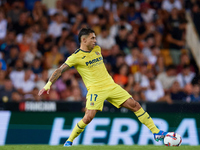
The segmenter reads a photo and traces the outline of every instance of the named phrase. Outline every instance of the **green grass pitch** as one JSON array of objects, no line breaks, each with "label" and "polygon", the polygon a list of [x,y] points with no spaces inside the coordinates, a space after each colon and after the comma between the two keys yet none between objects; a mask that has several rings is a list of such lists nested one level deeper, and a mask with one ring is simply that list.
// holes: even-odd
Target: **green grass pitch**
[{"label": "green grass pitch", "polygon": [[8,145],[4,146],[0,146],[0,150],[64,150],[68,149],[73,150],[200,150],[200,146],[187,146],[173,147],[169,147],[162,145],[164,146],[153,146],[155,145],[141,146],[136,145],[130,146],[123,145],[111,146],[105,146],[107,145],[101,146],[85,146],[81,145],[69,147],[63,147],[63,145],[56,146],[42,145]]}]

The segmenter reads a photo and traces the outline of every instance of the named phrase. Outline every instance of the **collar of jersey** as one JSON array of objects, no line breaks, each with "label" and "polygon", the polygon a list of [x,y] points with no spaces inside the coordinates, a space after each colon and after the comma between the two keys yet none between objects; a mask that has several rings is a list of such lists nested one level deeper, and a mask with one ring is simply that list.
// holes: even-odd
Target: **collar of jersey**
[{"label": "collar of jersey", "polygon": [[85,51],[81,49],[79,47],[79,51],[80,49],[81,51],[86,53],[90,53],[92,51]]}]

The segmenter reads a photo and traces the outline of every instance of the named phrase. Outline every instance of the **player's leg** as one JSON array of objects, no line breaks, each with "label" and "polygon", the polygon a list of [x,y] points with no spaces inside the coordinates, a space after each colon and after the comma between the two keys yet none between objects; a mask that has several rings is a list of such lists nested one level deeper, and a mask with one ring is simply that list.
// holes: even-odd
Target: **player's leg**
[{"label": "player's leg", "polygon": [[71,146],[74,139],[81,133],[82,133],[87,125],[88,124],[90,123],[95,116],[97,112],[97,110],[87,110],[87,108],[84,116],[83,119],[78,122],[74,128],[70,136],[64,144],[64,146]]},{"label": "player's leg", "polygon": [[134,100],[130,94],[125,90],[118,85],[116,85],[112,87],[114,88],[112,89],[110,89],[109,92],[110,93],[108,98],[107,100],[112,104],[118,108],[123,107],[127,108],[135,113],[136,116],[138,117],[139,121],[148,127],[154,135],[155,140],[157,141],[162,139],[166,133],[167,132],[160,131],[155,125],[153,121],[147,112],[145,112],[138,102]]},{"label": "player's leg", "polygon": [[153,122],[153,121],[147,112],[145,112],[139,103],[132,98],[130,98],[124,102],[121,106],[126,108],[134,112],[135,114],[138,118],[140,122],[144,124],[150,129],[152,133],[158,133],[159,131],[159,130],[155,125]]},{"label": "player's leg", "polygon": [[147,112],[144,111],[140,104],[131,97],[132,98],[127,99],[122,105],[121,103],[121,106],[126,108],[134,112],[137,117],[138,117],[139,121],[148,127],[154,135],[155,140],[158,141],[164,138],[164,136],[168,133],[163,131],[162,131],[157,128],[154,123],[152,119]]},{"label": "player's leg", "polygon": [[87,101],[86,102],[86,111],[84,116],[82,120],[78,122],[76,126],[74,128],[70,136],[66,142],[65,142],[64,146],[71,146],[73,141],[80,133],[84,131],[84,129],[92,120],[95,116],[98,110],[102,111],[101,110],[103,109],[103,105],[105,98],[106,100],[107,94],[102,90],[98,91],[94,90],[89,90],[86,97]]}]

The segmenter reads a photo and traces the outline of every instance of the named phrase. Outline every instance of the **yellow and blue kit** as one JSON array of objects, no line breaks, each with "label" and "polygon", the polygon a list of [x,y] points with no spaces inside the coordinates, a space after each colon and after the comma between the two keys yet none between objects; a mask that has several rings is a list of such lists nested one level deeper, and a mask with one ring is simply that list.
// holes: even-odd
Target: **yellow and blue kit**
[{"label": "yellow and blue kit", "polygon": [[69,55],[68,59],[64,62],[70,67],[74,66],[77,70],[81,76],[86,87],[88,91],[86,98],[87,100],[86,104],[86,108],[90,110],[102,110],[104,101],[106,100],[108,101],[118,108],[119,108],[121,104],[131,97],[131,95],[126,91],[114,82],[112,78],[107,71],[107,70],[104,64],[102,55],[101,54],[101,49],[99,46],[95,46],[92,51],[84,51],[80,49],[77,49],[70,57]]}]

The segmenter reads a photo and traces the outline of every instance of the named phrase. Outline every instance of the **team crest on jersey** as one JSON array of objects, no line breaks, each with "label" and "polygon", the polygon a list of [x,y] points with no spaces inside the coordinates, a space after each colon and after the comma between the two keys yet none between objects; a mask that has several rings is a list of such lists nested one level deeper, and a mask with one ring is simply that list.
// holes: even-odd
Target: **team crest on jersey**
[{"label": "team crest on jersey", "polygon": [[93,106],[94,106],[94,102],[91,102],[90,105]]},{"label": "team crest on jersey", "polygon": [[94,52],[97,54],[95,55],[100,55],[100,53],[98,52]]}]

